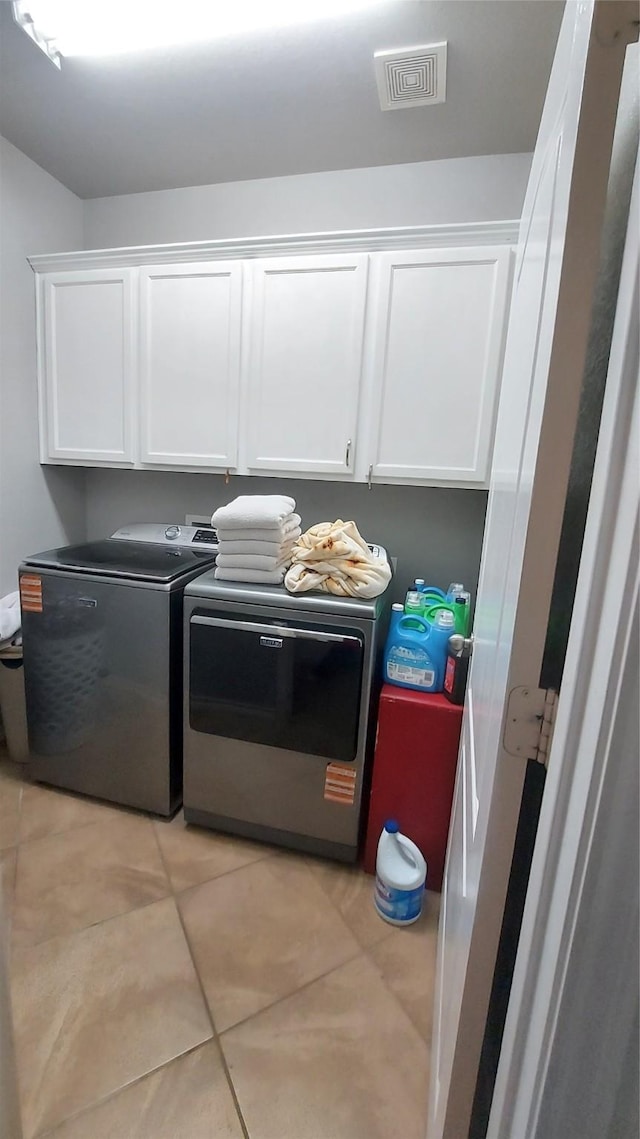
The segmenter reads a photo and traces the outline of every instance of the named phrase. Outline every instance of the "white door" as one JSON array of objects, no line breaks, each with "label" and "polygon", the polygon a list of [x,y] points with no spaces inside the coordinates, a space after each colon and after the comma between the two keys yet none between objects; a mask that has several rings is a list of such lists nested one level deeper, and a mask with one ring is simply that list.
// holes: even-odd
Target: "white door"
[{"label": "white door", "polygon": [[[640,880],[637,855],[639,822],[639,690],[640,354],[640,165],[637,161],[587,520],[543,806],[538,827],[488,1133],[491,1139],[570,1137],[589,1139],[638,1136],[638,952]],[[624,208],[622,194],[615,212]]]},{"label": "white door", "polygon": [[41,279],[39,302],[44,343],[40,349],[41,458],[124,465],[133,461],[133,436],[131,411],[134,364],[133,345],[133,282],[131,269],[90,270],[47,274]]},{"label": "white door", "polygon": [[232,468],[237,465],[241,325],[242,269],[240,262],[211,262],[199,264],[157,265],[140,269],[140,415],[141,461],[145,463]]},{"label": "white door", "polygon": [[511,251],[504,247],[399,252],[374,255],[372,270],[377,285],[372,317],[374,327],[373,374],[373,427],[370,449],[371,474],[373,478],[440,481],[458,484],[482,484],[487,481],[506,323]]},{"label": "white door", "polygon": [[582,377],[616,109],[629,21],[636,15],[631,4],[588,0],[566,7],[530,177],[520,230],[474,630],[475,637],[442,899],[435,1001],[428,1139],[460,1139],[467,1136],[525,771],[527,749],[523,742],[519,755],[508,754],[503,743],[509,693],[518,687],[537,692]]},{"label": "white door", "polygon": [[253,287],[248,391],[248,442],[247,465],[252,470],[267,470],[351,474],[354,468],[355,432],[362,367],[368,256],[347,254],[291,257],[255,261],[252,267]]}]

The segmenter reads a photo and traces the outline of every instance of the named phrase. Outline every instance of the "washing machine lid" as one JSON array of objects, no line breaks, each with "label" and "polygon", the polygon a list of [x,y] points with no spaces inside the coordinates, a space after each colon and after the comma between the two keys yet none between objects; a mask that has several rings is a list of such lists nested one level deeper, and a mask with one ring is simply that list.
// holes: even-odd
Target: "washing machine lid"
[{"label": "washing machine lid", "polygon": [[183,546],[174,546],[109,538],[79,545],[63,547],[31,556],[25,559],[25,565],[48,569],[155,582],[162,584],[170,584],[184,575],[191,575],[199,569],[204,570],[215,562],[215,550],[199,550]]}]

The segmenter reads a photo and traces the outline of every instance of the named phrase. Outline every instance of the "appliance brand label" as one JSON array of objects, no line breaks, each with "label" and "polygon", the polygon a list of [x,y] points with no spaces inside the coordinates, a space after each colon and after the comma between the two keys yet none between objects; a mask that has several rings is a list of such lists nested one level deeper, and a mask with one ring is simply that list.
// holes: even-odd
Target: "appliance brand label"
[{"label": "appliance brand label", "polygon": [[277,648],[282,648],[283,642],[282,638],[277,638],[265,636],[260,636],[260,645],[264,647]]},{"label": "appliance brand label", "polygon": [[43,612],[42,580],[39,575],[27,574],[20,575],[20,596],[21,608],[23,612],[34,612],[39,613]]},{"label": "appliance brand label", "polygon": [[355,799],[356,781],[357,773],[353,766],[332,762],[327,765],[325,777],[324,794],[324,800],[342,804],[348,806],[353,806]]}]

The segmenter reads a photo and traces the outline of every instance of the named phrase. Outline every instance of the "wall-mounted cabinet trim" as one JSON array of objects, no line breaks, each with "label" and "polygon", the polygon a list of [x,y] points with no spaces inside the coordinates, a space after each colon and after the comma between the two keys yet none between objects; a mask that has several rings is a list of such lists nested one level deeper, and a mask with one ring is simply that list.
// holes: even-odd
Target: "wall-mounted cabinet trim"
[{"label": "wall-mounted cabinet trim", "polygon": [[62,270],[125,267],[170,263],[242,259],[303,254],[390,251],[414,248],[423,249],[502,244],[511,245],[517,243],[519,222],[514,220],[428,226],[400,227],[291,235],[261,236],[246,238],[97,250],[84,250],[54,254],[34,255],[27,260],[37,273],[53,272]]}]

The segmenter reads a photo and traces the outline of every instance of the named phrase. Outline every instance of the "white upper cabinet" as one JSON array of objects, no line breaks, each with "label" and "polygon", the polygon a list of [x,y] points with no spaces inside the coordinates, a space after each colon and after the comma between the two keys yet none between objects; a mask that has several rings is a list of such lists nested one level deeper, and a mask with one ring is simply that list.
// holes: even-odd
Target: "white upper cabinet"
[{"label": "white upper cabinet", "polygon": [[133,341],[134,301],[131,269],[90,269],[47,274],[41,281],[40,368],[40,394],[41,458],[93,464],[126,465],[133,461],[132,382],[134,363]]},{"label": "white upper cabinet", "polygon": [[215,262],[157,265],[140,268],[140,459],[142,463],[185,466],[235,468],[237,464],[242,288],[242,266],[240,262]]},{"label": "white upper cabinet", "polygon": [[457,484],[483,484],[488,474],[500,375],[510,277],[511,251],[504,246],[384,253],[373,255],[374,297],[371,304],[372,340],[370,387],[372,399],[369,428],[369,476],[384,481],[403,479],[410,482],[435,481]]},{"label": "white upper cabinet", "polygon": [[253,261],[247,396],[247,437],[246,466],[251,470],[295,471],[349,475],[353,473],[361,373],[368,261],[368,254],[338,254],[271,258]]},{"label": "white upper cabinet", "polygon": [[37,275],[41,460],[46,462],[300,476],[306,478],[485,487],[497,409],[515,229],[511,223],[484,223],[450,228],[330,234],[65,254],[30,259]]}]

